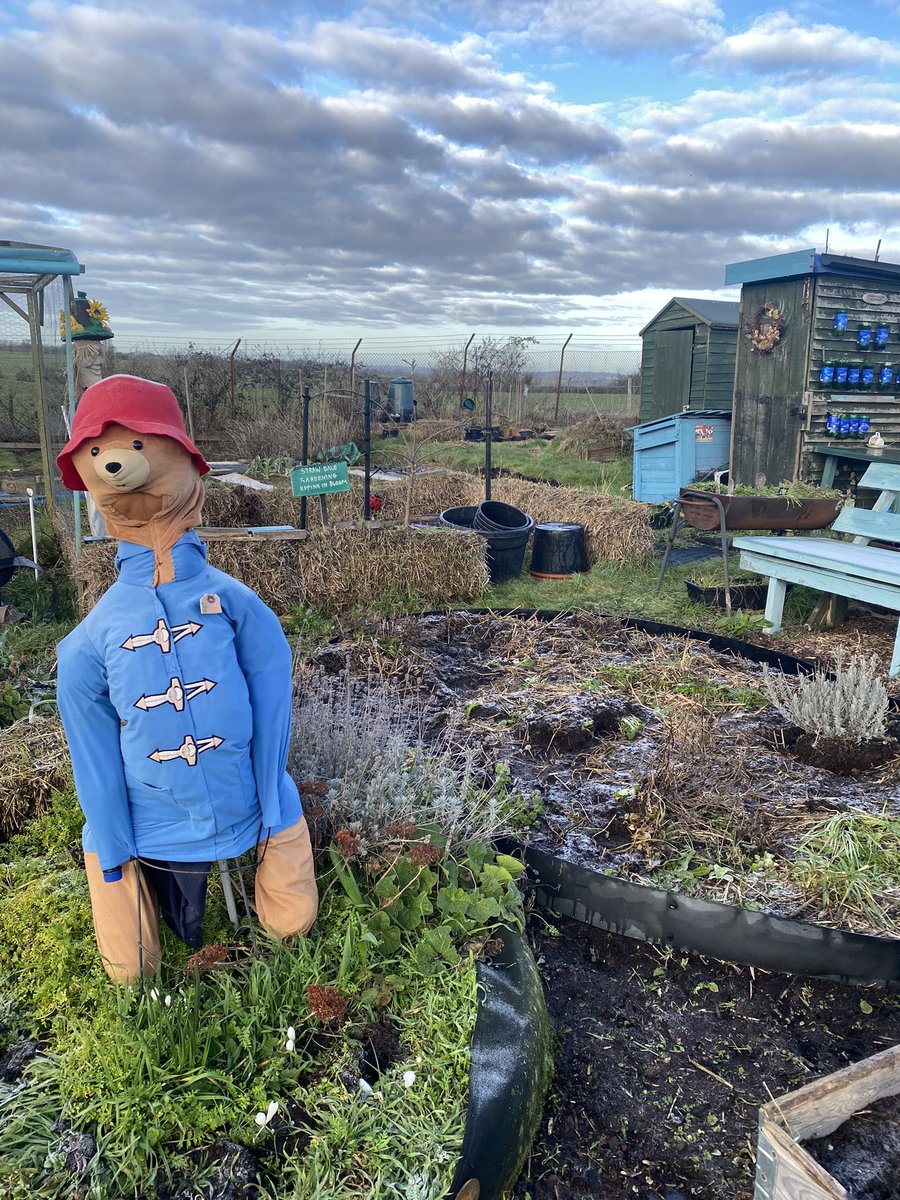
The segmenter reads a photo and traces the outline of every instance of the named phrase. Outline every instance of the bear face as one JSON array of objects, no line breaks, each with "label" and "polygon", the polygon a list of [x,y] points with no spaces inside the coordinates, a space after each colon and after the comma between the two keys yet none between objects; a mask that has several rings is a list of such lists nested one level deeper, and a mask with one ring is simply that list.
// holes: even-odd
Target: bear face
[{"label": "bear face", "polygon": [[72,454],[72,461],[98,509],[106,515],[132,522],[146,522],[171,505],[173,500],[193,489],[200,476],[189,452],[175,439],[163,435],[142,433],[119,424],[109,424],[99,435],[85,440]]}]

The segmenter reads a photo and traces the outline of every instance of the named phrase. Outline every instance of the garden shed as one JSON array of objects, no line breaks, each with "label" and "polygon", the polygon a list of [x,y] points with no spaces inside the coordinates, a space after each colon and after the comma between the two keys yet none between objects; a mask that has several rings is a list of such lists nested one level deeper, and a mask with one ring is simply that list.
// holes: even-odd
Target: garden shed
[{"label": "garden shed", "polygon": [[689,408],[694,411],[731,408],[733,389],[735,357],[740,305],[732,301],[717,301],[675,296],[640,332],[642,342],[640,419],[642,423],[655,420]]},{"label": "garden shed", "polygon": [[[754,486],[801,478],[819,480],[825,462],[822,452],[840,446],[828,427],[828,415],[860,414],[867,418],[864,439],[839,442],[863,449],[869,433],[880,433],[887,447],[900,442],[900,387],[897,383],[897,368],[900,363],[900,265],[808,250],[730,264],[726,268],[725,284],[741,284],[741,312],[736,365],[732,430],[732,475],[736,483]],[[843,485],[860,464],[848,459],[836,482]]]}]

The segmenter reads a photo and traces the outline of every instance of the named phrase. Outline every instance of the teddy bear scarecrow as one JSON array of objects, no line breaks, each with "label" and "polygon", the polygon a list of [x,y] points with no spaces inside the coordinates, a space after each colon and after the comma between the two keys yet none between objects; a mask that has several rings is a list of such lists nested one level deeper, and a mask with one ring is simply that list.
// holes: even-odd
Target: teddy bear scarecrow
[{"label": "teddy bear scarecrow", "polygon": [[68,442],[56,460],[66,487],[89,492],[118,543],[117,579],[85,619],[58,646],[58,703],[71,755],[76,790],[85,819],[83,842],[96,939],[108,976],[125,983],[153,973],[160,963],[159,912],[187,944],[200,947],[207,874],[213,863],[256,849],[255,910],[264,929],[280,938],[309,931],[318,906],[310,839],[296,786],[286,771],[291,721],[292,666],[290,649],[276,616],[255,593],[230,576],[207,565],[205,549],[193,529],[199,522],[207,464],[186,433],[175,394],[163,384],[118,374],[90,386],[81,396]]}]

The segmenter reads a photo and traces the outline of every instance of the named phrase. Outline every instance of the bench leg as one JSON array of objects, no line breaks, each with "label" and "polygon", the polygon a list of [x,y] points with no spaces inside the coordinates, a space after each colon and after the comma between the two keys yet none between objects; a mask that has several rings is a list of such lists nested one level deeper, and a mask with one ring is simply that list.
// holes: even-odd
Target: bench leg
[{"label": "bench leg", "polygon": [[889,670],[889,676],[894,677],[900,674],[900,622],[898,622],[898,627],[895,639],[892,658]]},{"label": "bench leg", "polygon": [[770,577],[768,585],[765,613],[765,619],[770,627],[766,632],[775,634],[781,627],[783,610],[786,593],[786,581]]}]

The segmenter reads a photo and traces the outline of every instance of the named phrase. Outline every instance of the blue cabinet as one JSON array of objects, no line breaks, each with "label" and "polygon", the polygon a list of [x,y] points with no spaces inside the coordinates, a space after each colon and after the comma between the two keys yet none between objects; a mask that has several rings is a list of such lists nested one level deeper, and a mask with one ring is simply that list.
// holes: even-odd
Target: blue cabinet
[{"label": "blue cabinet", "polygon": [[700,410],[682,412],[634,427],[633,498],[647,503],[660,504],[673,500],[683,487],[714,471],[729,467],[731,413],[723,410]]}]

